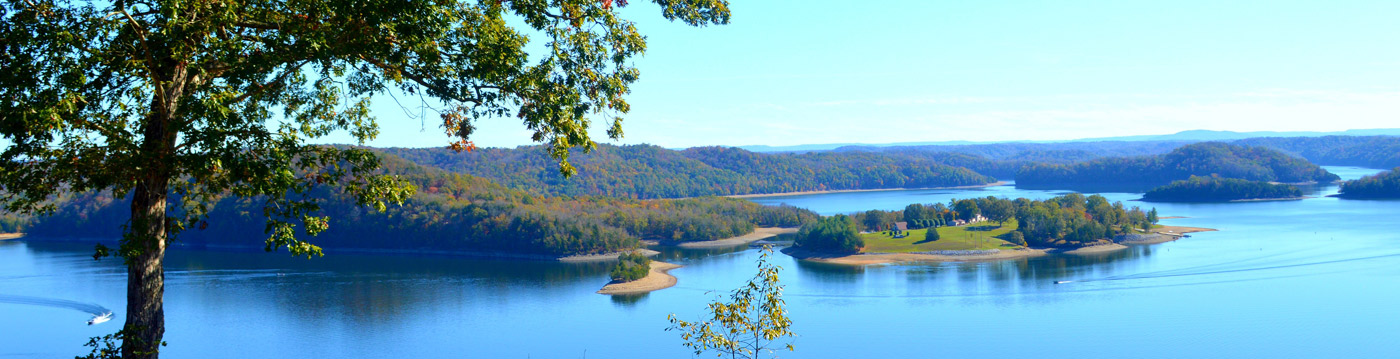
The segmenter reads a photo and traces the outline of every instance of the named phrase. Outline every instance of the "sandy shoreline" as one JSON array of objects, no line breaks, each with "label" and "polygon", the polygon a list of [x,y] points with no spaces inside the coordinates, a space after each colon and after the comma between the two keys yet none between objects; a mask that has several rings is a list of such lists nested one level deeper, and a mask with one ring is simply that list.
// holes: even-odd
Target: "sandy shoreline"
[{"label": "sandy shoreline", "polygon": [[1289,197],[1269,198],[1247,199],[1232,200],[1228,201],[1232,203],[1253,202],[1283,201],[1289,201],[1309,199],[1315,197],[1303,196],[1297,197]]},{"label": "sandy shoreline", "polygon": [[[682,242],[673,245],[683,248],[692,249],[719,248],[739,246],[746,245],[761,240],[774,237],[783,234],[797,233],[800,228],[796,227],[785,228],[781,227],[760,227],[748,234],[724,239],[709,241],[700,241]],[[660,243],[670,245],[670,243],[664,242]]]},{"label": "sandy shoreline", "polygon": [[1200,232],[1218,231],[1216,229],[1196,227],[1176,226],[1164,226],[1163,227],[1154,229],[1154,233],[1170,235],[1177,235]]},{"label": "sandy shoreline", "polygon": [[1128,246],[1117,243],[1108,243],[1110,244],[1105,244],[1083,247],[1077,248],[1070,250],[1059,252],[1058,253],[1077,255],[1089,255],[1113,252],[1129,248]]},{"label": "sandy shoreline", "polygon": [[616,295],[639,294],[672,287],[678,282],[677,278],[667,273],[670,270],[681,267],[680,265],[665,262],[653,261],[650,264],[650,270],[647,276],[637,280],[628,282],[614,282],[606,285],[595,293],[609,295]]},{"label": "sandy shoreline", "polygon": [[847,265],[865,265],[912,262],[928,262],[932,263],[949,262],[960,262],[993,261],[1035,257],[1047,254],[1047,250],[1039,249],[1001,250],[996,253],[987,254],[953,255],[915,253],[862,253],[844,256],[818,253],[789,247],[781,251],[795,258],[814,262]]},{"label": "sandy shoreline", "polygon": [[25,233],[0,233],[0,240],[6,240],[11,239],[20,238],[25,236]]},{"label": "sandy shoreline", "polygon": [[761,194],[729,195],[723,197],[736,198],[755,198],[785,196],[819,194],[842,193],[867,192],[910,190],[924,190],[947,189],[962,189],[981,188],[998,186],[1008,184],[1004,181],[999,181],[980,185],[941,187],[911,188],[895,188],[873,189],[835,190],[813,191],[804,191]]},{"label": "sandy shoreline", "polygon": [[[615,260],[624,253],[629,253],[634,251],[630,250],[628,251],[601,254],[585,255],[574,255],[556,258],[559,262],[581,262],[604,261]],[[648,257],[653,256],[661,252],[647,249],[637,249],[636,251]]]}]

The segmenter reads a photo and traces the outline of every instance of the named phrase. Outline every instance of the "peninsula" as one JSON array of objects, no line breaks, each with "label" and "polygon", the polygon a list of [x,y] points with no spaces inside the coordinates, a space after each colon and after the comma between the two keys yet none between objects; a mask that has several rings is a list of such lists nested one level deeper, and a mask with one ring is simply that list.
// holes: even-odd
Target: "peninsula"
[{"label": "peninsula", "polygon": [[[1161,243],[1181,238],[1187,233],[1209,231],[1213,229],[1157,225],[1156,209],[1145,212],[1138,208],[1124,209],[1121,202],[1110,204],[1102,197],[1071,194],[1042,201],[984,198],[954,201],[954,207],[911,205],[903,211],[876,211],[823,218],[801,228],[793,246],[782,252],[801,260],[846,265],[862,265],[907,262],[991,261],[1034,257],[1054,253],[1082,255],[1105,253],[1128,248],[1127,246]],[[883,220],[899,220],[886,225]]]}]

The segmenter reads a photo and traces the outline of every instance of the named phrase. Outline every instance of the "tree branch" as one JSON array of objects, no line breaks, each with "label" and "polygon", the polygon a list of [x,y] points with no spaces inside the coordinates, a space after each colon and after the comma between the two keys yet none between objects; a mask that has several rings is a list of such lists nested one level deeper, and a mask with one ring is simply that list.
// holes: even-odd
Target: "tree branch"
[{"label": "tree branch", "polygon": [[381,69],[401,74],[405,77],[410,79],[421,86],[437,91],[449,99],[461,102],[470,102],[474,104],[479,104],[481,99],[473,98],[466,98],[453,95],[451,90],[430,83],[426,78],[414,74],[402,68],[395,67],[377,59],[363,55],[358,55],[359,58]]}]

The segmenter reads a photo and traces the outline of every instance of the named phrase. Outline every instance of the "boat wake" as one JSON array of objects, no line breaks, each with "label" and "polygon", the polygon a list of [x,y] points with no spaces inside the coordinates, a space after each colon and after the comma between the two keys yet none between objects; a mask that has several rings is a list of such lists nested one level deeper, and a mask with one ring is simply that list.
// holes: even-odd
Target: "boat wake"
[{"label": "boat wake", "polygon": [[1173,270],[1096,278],[1056,281],[1055,284],[1059,284],[1077,282],[1081,283],[1086,282],[1117,281],[1177,277],[1209,275],[1232,273],[1264,271],[1289,268],[1306,267],[1389,258],[1400,257],[1400,253],[1393,253],[1373,256],[1329,260],[1298,263],[1290,263],[1256,266],[1248,266],[1240,268],[1228,268],[1208,269],[1204,266],[1185,270]]},{"label": "boat wake", "polygon": [[0,303],[42,306],[77,310],[94,316],[88,322],[89,325],[97,324],[108,321],[112,319],[113,313],[108,309],[100,305],[92,303],[86,303],[62,299],[22,296],[0,294]]}]

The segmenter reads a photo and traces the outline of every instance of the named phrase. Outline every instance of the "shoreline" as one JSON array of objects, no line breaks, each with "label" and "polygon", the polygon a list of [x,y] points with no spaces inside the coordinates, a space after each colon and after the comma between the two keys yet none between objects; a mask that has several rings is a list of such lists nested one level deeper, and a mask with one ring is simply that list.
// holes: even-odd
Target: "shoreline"
[{"label": "shoreline", "polygon": [[775,237],[782,234],[788,234],[797,233],[801,227],[758,227],[752,232],[742,235],[723,239],[708,241],[670,242],[658,242],[659,245],[674,246],[689,249],[702,249],[719,248],[743,246],[760,240]]},{"label": "shoreline", "polygon": [[0,233],[0,241],[12,239],[21,238],[25,236],[27,234],[23,233]]},{"label": "shoreline", "polygon": [[1118,243],[1106,243],[1108,244],[1103,244],[1076,248],[1068,250],[1063,250],[1057,251],[1054,253],[1058,253],[1074,255],[1094,255],[1114,252],[1130,248],[1128,246]]},{"label": "shoreline", "polygon": [[1048,254],[1050,250],[1029,248],[1010,250],[999,250],[995,253],[985,254],[954,255],[918,253],[859,253],[847,255],[837,255],[808,251],[791,247],[782,250],[782,252],[797,259],[821,263],[844,265],[867,265],[918,262],[930,263],[995,261],[1036,257]]},{"label": "shoreline", "polygon": [[627,282],[611,282],[596,292],[597,294],[610,295],[626,295],[647,293],[667,288],[674,286],[678,282],[677,278],[667,273],[673,269],[683,267],[680,265],[657,261],[651,261],[648,275],[638,280]]},{"label": "shoreline", "polygon": [[1149,203],[1234,203],[1257,202],[1280,201],[1288,201],[1303,200],[1316,197],[1304,196],[1297,197],[1288,197],[1266,198],[1238,199],[1231,200],[1215,201],[1176,200],[1157,200],[1139,199],[1138,201]]},{"label": "shoreline", "polygon": [[902,188],[862,189],[838,190],[824,190],[788,192],[761,194],[728,195],[723,197],[742,199],[787,196],[841,193],[874,192],[883,191],[918,190],[957,189],[963,189],[984,188],[1005,185],[1009,183],[1005,181],[997,181],[991,183],[976,185],[937,187],[911,188]]},{"label": "shoreline", "polygon": [[650,257],[654,256],[660,253],[660,252],[653,250],[642,248],[640,249],[600,254],[582,255],[573,255],[555,258],[556,261],[574,263],[587,262],[606,261],[615,260],[623,254],[635,251],[640,253],[645,256]]},{"label": "shoreline", "polygon": [[[327,255],[340,254],[409,256],[436,256],[496,260],[551,261],[569,263],[579,263],[616,260],[623,253],[638,251],[649,257],[661,252],[643,248],[608,253],[579,255],[557,256],[542,254],[460,250],[395,249],[353,248],[330,247],[322,249]],[[262,246],[240,245],[193,245],[178,243],[167,247],[171,249],[198,251],[247,252],[271,253],[286,253],[281,249],[271,252],[266,252]],[[120,240],[115,238],[104,239],[85,237],[44,237],[40,239],[26,239],[37,242],[88,244]]]},{"label": "shoreline", "polygon": [[1196,227],[1174,226],[1165,226],[1154,229],[1152,239],[1111,243],[1077,248],[1026,248],[1011,250],[999,250],[995,253],[958,255],[918,253],[860,253],[845,255],[813,252],[792,247],[784,248],[781,252],[800,260],[831,264],[856,266],[899,263],[914,263],[975,262],[1008,260],[1037,257],[1050,254],[1093,255],[1115,252],[1131,248],[1131,246],[1158,244],[1177,240],[1190,233],[1217,231],[1216,229]]}]

